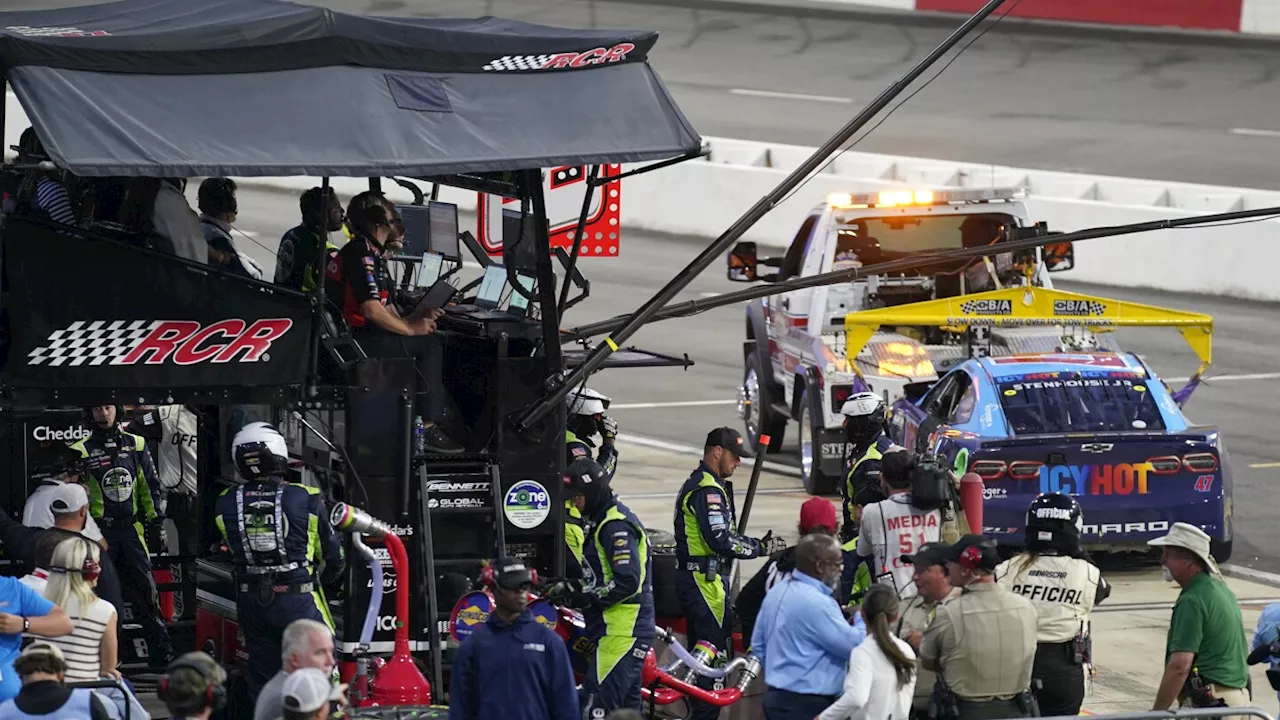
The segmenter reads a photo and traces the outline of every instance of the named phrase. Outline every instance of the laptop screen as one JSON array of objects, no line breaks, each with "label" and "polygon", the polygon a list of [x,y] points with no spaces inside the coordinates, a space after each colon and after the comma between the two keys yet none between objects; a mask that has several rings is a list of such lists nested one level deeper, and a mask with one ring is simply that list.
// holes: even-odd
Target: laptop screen
[{"label": "laptop screen", "polygon": [[442,270],[443,256],[435,253],[424,253],[423,252],[415,285],[420,288],[428,287],[435,283],[439,278]]},{"label": "laptop screen", "polygon": [[[517,291],[513,289],[509,303],[509,309],[519,315],[523,315],[527,314],[529,304],[529,300]],[[535,278],[522,274],[517,274],[517,280],[522,287],[532,295],[535,287]]]},{"label": "laptop screen", "polygon": [[492,264],[486,267],[485,271],[476,300],[475,305],[482,308],[497,308],[501,301],[502,295],[506,285],[506,268],[498,264]]}]

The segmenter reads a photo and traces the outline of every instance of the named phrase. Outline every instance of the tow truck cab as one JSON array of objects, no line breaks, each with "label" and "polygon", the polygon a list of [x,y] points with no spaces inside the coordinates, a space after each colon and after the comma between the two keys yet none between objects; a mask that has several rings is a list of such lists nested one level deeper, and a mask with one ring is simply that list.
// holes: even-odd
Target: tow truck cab
[{"label": "tow truck cab", "polygon": [[[887,403],[901,396],[908,383],[931,380],[964,357],[958,338],[935,327],[898,327],[878,333],[855,359],[846,358],[844,322],[849,313],[992,290],[1030,282],[1043,287],[1053,287],[1046,273],[1071,269],[1074,262],[1072,246],[1068,243],[1019,253],[995,253],[975,259],[942,261],[905,270],[870,274],[845,283],[786,291],[747,305],[743,380],[738,402],[748,438],[759,451],[761,436],[769,436],[769,451],[780,451],[788,421],[798,421],[802,477],[807,491],[816,494],[833,494],[843,474],[849,448],[844,441],[840,408],[850,395],[867,390],[885,394]],[[755,243],[738,243],[729,256],[729,279],[742,282],[778,282],[833,272],[871,267],[935,252],[992,245],[1048,231],[1033,222],[1024,200],[1027,194],[1024,188],[899,191],[855,194],[835,193],[815,208],[801,224],[782,258],[759,258]],[[777,273],[760,274],[760,266],[778,267]]]}]

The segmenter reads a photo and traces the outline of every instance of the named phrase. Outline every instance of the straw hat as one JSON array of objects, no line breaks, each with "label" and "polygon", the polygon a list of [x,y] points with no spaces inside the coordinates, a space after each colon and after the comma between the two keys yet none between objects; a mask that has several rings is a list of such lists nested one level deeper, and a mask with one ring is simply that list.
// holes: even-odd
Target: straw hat
[{"label": "straw hat", "polygon": [[1150,546],[1170,546],[1182,548],[1193,553],[1202,559],[1212,573],[1221,575],[1221,571],[1210,553],[1210,537],[1202,530],[1186,523],[1177,522],[1172,525],[1167,535],[1147,541]]}]

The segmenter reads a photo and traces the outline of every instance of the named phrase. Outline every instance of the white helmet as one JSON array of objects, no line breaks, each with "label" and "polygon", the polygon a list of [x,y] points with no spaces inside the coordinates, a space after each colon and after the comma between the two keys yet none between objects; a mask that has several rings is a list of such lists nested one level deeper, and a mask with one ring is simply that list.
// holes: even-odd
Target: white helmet
[{"label": "white helmet", "polygon": [[878,414],[883,415],[885,407],[884,400],[878,395],[872,392],[863,391],[855,394],[845,401],[841,408],[841,414],[850,417],[863,417]]},{"label": "white helmet", "polygon": [[569,414],[586,415],[595,415],[604,413],[611,401],[607,396],[588,388],[583,389],[565,396]]},{"label": "white helmet", "polygon": [[286,440],[274,426],[265,422],[254,422],[243,427],[234,437],[232,444],[232,456],[237,469],[242,478],[250,482],[264,478],[282,476],[287,472],[289,464],[289,454]]}]

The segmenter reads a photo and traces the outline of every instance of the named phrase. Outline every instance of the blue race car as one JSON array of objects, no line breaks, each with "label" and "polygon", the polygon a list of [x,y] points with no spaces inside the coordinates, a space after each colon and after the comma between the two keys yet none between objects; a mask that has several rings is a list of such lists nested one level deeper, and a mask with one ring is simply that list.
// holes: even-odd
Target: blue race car
[{"label": "blue race car", "polygon": [[933,452],[956,472],[975,471],[985,482],[983,533],[1007,546],[1021,546],[1027,505],[1041,492],[1063,492],[1075,496],[1084,512],[1083,544],[1099,550],[1147,550],[1146,541],[1164,534],[1177,520],[1202,528],[1212,539],[1212,553],[1219,562],[1229,558],[1232,550],[1232,476],[1218,427],[1192,425],[1181,410],[1179,400],[1144,362],[1131,353],[1084,352],[976,358],[965,361],[934,382],[908,384],[904,396],[892,405],[888,431],[895,442],[916,452]]}]

